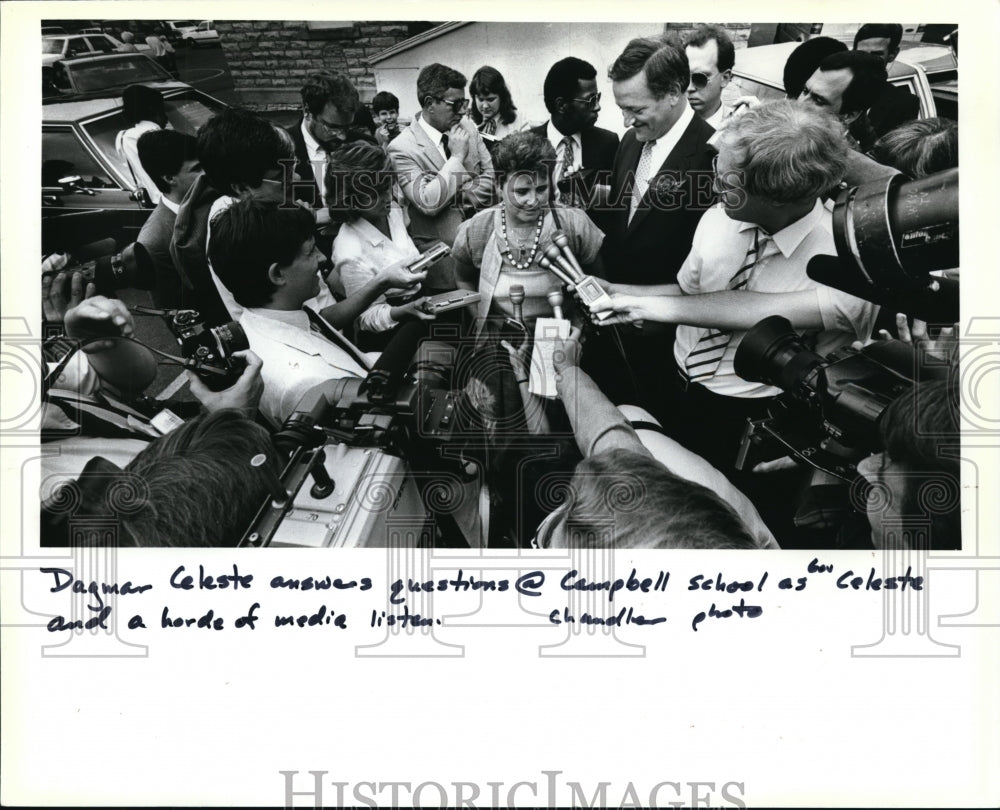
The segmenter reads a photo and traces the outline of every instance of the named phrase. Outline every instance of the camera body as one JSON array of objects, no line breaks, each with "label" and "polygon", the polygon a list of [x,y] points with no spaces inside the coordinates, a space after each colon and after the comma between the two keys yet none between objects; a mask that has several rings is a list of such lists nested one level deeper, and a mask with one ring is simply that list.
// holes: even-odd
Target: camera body
[{"label": "camera body", "polygon": [[[750,469],[759,462],[790,455],[846,481],[855,479],[857,461],[880,449],[879,422],[888,405],[911,390],[916,376],[916,356],[911,346],[898,341],[875,342],[859,350],[843,347],[824,358],[812,351],[784,317],[773,316],[760,321],[743,337],[734,360],[735,372],[744,379],[775,385],[785,392],[772,406],[769,418],[750,422],[744,435],[736,465],[738,469]],[[946,376],[946,368],[926,367],[920,376]]]},{"label": "camera body", "polygon": [[212,391],[220,391],[232,386],[241,375],[247,363],[241,358],[233,356],[237,352],[249,349],[249,343],[245,333],[237,322],[229,322],[217,327],[206,328],[199,312],[192,310],[174,310],[168,320],[168,324],[179,344],[183,355],[189,362],[189,367]]}]

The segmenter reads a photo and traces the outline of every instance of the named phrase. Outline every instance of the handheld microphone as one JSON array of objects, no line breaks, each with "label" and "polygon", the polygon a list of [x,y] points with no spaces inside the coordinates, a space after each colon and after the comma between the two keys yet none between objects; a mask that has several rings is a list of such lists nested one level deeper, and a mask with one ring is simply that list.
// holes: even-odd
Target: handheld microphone
[{"label": "handheld microphone", "polygon": [[555,318],[562,320],[564,319],[562,308],[564,300],[562,291],[558,289],[553,289],[547,295],[547,299],[554,312]]}]

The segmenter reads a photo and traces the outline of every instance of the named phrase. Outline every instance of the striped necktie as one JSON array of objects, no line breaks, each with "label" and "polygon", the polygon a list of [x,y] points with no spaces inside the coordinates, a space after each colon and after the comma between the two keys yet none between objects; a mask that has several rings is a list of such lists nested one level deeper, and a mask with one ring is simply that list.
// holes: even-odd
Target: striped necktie
[{"label": "striped necktie", "polygon": [[[732,337],[732,332],[711,328],[705,328],[694,348],[685,359],[685,369],[689,382],[696,382],[710,378],[716,373]],[[727,289],[732,290],[744,289],[747,285],[753,270],[765,251],[769,236],[763,233],[760,228],[755,228],[753,239],[739,269],[730,279]]]},{"label": "striped necktie", "polygon": [[644,144],[635,172],[628,222],[631,223],[640,203],[648,188],[652,167],[652,151],[655,141],[649,141]]}]

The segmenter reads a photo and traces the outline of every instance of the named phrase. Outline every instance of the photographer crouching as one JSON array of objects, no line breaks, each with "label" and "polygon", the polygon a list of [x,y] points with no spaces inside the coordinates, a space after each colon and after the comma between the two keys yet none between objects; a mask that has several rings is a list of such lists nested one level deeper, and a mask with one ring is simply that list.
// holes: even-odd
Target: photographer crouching
[{"label": "photographer crouching", "polygon": [[[189,387],[202,406],[185,420],[166,407],[153,412],[152,403],[135,390],[136,380],[150,380],[148,364],[156,365],[149,350],[127,339],[135,332],[132,315],[121,301],[91,294],[79,272],[43,276],[45,320],[63,320],[65,336],[47,341],[43,352],[50,371],[43,386],[41,438],[47,449],[42,462],[43,488],[50,493],[41,506],[40,545],[45,546],[113,545],[166,546],[173,545],[210,546],[235,545],[243,534],[247,514],[268,494],[268,477],[279,472],[278,458],[267,431],[253,421],[262,392],[260,360],[249,350],[237,354],[246,364],[233,385],[215,392],[192,373]],[[259,456],[257,467],[249,461]]]}]

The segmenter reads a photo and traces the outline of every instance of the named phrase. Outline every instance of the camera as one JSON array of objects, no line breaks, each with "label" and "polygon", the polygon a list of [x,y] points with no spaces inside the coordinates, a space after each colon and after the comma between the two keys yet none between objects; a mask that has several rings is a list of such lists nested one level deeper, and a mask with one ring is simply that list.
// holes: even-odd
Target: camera
[{"label": "camera", "polygon": [[[286,463],[274,494],[263,504],[244,535],[242,546],[304,546],[315,547],[385,545],[390,531],[401,522],[420,537],[437,536],[459,545],[466,543],[450,511],[462,503],[464,488],[479,482],[465,474],[466,453],[451,457],[459,434],[465,430],[470,409],[462,406],[463,393],[450,388],[456,355],[454,348],[430,341],[418,343],[427,328],[418,321],[403,325],[367,377],[330,380],[315,387],[304,395],[273,440]],[[311,474],[316,484],[310,488],[303,486]],[[447,445],[449,458],[440,452]]]},{"label": "camera", "polygon": [[[861,349],[843,348],[823,357],[815,353],[782,316],[772,316],[757,323],[741,340],[734,359],[734,371],[744,379],[776,386],[786,392],[774,401],[769,418],[750,422],[745,432],[736,465],[738,469],[749,469],[759,462],[790,455],[846,481],[854,480],[857,461],[880,449],[879,422],[887,406],[912,388],[915,378],[915,353],[910,345],[897,341],[878,341]],[[947,376],[947,368],[930,366],[920,369],[922,377]]]},{"label": "camera", "polygon": [[837,256],[815,256],[808,263],[807,274],[814,280],[872,302],[885,305],[932,323],[954,323],[959,315],[959,280],[941,272],[957,270],[959,262],[959,203],[958,168],[910,181],[898,174],[842,191],[836,200],[833,215],[833,227]]},{"label": "camera", "polygon": [[243,328],[237,322],[230,322],[216,327],[206,328],[199,312],[192,310],[174,310],[168,316],[168,324],[179,344],[183,355],[190,363],[189,367],[205,384],[210,390],[220,391],[230,387],[235,383],[246,367],[246,361],[233,355],[237,352],[249,349],[249,343]]}]

